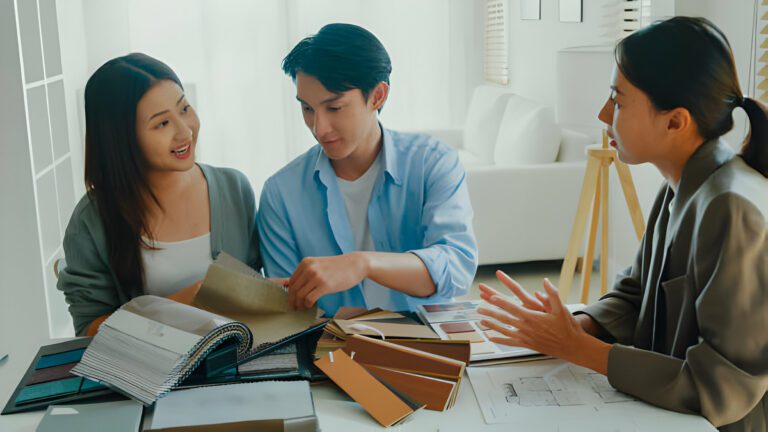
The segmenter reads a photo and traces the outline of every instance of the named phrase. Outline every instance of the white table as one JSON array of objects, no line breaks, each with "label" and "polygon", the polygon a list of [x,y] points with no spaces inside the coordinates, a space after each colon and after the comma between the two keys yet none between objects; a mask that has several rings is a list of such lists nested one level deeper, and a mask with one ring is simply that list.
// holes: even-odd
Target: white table
[{"label": "white table", "polygon": [[[416,413],[404,424],[389,429],[395,431],[443,432],[450,431],[495,431],[532,430],[529,425],[502,424],[486,425],[469,381],[465,376],[460,388],[456,404],[451,410],[444,412],[422,410]],[[331,383],[312,384],[312,392],[321,428],[324,432],[339,431],[379,431],[384,430],[365,411]],[[0,363],[0,403],[4,406],[37,351],[38,347],[12,347],[9,351],[9,358]],[[0,416],[0,432],[30,432],[35,430],[42,417],[44,410],[34,412]],[[581,430],[595,432],[623,430],[608,422],[601,422],[597,419],[589,419],[598,425],[585,423],[583,419],[565,424],[554,424],[546,419],[542,419],[542,424],[537,426],[534,430],[541,431]],[[674,416],[672,420],[673,424],[665,424],[665,429],[677,431],[717,431],[704,418],[688,416]],[[658,424],[649,419],[647,424],[638,421],[632,431],[659,431]]]}]

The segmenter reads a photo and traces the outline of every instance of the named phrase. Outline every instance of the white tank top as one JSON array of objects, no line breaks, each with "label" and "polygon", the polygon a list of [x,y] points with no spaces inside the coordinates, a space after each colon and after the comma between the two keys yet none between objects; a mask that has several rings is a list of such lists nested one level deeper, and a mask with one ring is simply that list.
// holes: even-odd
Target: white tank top
[{"label": "white tank top", "polygon": [[167,296],[187,287],[204,278],[208,268],[212,261],[209,232],[201,236],[190,239],[174,242],[164,242],[156,241],[152,243],[157,249],[153,250],[141,248],[141,252],[144,269],[145,292],[152,295]]}]

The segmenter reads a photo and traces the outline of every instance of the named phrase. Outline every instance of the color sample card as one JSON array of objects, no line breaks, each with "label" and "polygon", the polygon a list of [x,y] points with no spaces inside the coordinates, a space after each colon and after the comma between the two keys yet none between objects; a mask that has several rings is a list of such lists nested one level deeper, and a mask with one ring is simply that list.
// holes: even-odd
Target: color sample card
[{"label": "color sample card", "polygon": [[483,342],[479,343],[474,343],[470,344],[471,354],[474,355],[488,354],[496,352],[495,345],[491,343],[487,342]]},{"label": "color sample card", "polygon": [[17,404],[41,399],[45,399],[53,397],[76,393],[79,391],[83,378],[79,377],[72,378],[27,386],[20,392],[15,400]]},{"label": "color sample card", "polygon": [[56,366],[41,369],[37,369],[31,374],[29,381],[25,384],[29,385],[52,381],[75,377],[69,371],[78,363],[74,362]]},{"label": "color sample card", "polygon": [[473,343],[484,342],[484,338],[479,332],[475,331],[469,331],[471,332],[459,333],[453,333],[448,335],[451,340],[467,340]]},{"label": "color sample card", "polygon": [[445,340],[467,340],[471,342],[470,347],[471,361],[481,361],[511,357],[520,357],[538,354],[526,348],[514,347],[495,343],[489,340],[494,337],[501,338],[505,338],[506,336],[481,324],[480,320],[466,320],[462,321],[432,323],[431,326]]},{"label": "color sample card", "polygon": [[40,369],[63,365],[69,363],[78,362],[80,361],[85,350],[85,348],[54,354],[45,355],[40,358],[35,368]]},{"label": "color sample card", "polygon": [[471,332],[475,330],[470,322],[453,322],[449,323],[444,323],[440,324],[440,327],[446,334]]},{"label": "color sample card", "polygon": [[424,305],[424,309],[428,312],[432,313],[433,312],[458,311],[472,311],[476,308],[476,304],[472,302],[453,302],[449,303],[437,304]]},{"label": "color sample card", "polygon": [[99,390],[103,390],[109,388],[106,386],[98,382],[85,378],[80,389],[81,393],[84,393]]},{"label": "color sample card", "polygon": [[488,339],[496,337],[497,338],[506,338],[507,336],[497,331],[493,330],[489,330],[484,332],[485,335]]}]

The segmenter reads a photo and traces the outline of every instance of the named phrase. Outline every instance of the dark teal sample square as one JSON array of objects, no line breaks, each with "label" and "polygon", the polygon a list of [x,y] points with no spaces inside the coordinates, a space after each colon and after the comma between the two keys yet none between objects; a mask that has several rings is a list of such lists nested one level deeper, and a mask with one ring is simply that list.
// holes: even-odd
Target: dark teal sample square
[{"label": "dark teal sample square", "polygon": [[75,350],[42,356],[39,360],[35,368],[40,369],[57,366],[69,363],[78,362],[80,361],[85,350],[85,348]]},{"label": "dark teal sample square", "polygon": [[100,383],[86,378],[83,382],[81,389],[81,393],[84,393],[99,390],[107,389],[108,387],[103,384]]},{"label": "dark teal sample square", "polygon": [[20,392],[15,400],[17,404],[35,400],[43,399],[76,393],[79,391],[83,378],[79,377],[74,377],[63,380],[31,385],[26,387]]}]

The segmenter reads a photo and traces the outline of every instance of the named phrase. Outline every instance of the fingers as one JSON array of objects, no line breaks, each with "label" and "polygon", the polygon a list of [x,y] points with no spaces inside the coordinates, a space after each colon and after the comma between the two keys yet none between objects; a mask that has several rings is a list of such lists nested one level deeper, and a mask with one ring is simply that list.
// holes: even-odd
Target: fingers
[{"label": "fingers", "polygon": [[315,284],[312,267],[314,261],[310,258],[305,258],[300,263],[288,282],[289,292],[289,304],[291,304],[294,309],[302,309],[304,297],[298,298],[299,293],[302,293]]},{"label": "fingers", "polygon": [[268,278],[270,281],[280,285],[284,287],[288,286],[290,278]]},{"label": "fingers", "polygon": [[481,299],[485,301],[490,303],[490,299],[495,296],[499,297],[504,298],[506,297],[493,288],[485,284],[481,283],[479,286]]},{"label": "fingers", "polygon": [[481,324],[506,336],[505,338],[497,337],[491,337],[488,339],[492,342],[510,346],[527,347],[530,345],[527,337],[519,330],[507,327],[490,320],[481,320]]},{"label": "fingers", "polygon": [[480,283],[479,286],[480,292],[481,290],[481,295],[486,294],[490,296],[497,295],[502,296],[500,295],[503,295],[493,288],[483,283]]},{"label": "fingers", "polygon": [[306,309],[313,307],[319,299],[321,297],[326,294],[324,289],[318,287],[310,291],[306,296],[303,304]]},{"label": "fingers", "polygon": [[492,296],[487,302],[502,309],[516,318],[520,320],[530,320],[542,314],[542,312],[534,310],[527,309],[517,304],[509,299],[502,296]]},{"label": "fingers", "polygon": [[518,334],[519,330],[513,327],[506,326],[501,324],[497,321],[486,319],[479,321],[482,325],[492,330],[494,330],[508,337],[513,337]]},{"label": "fingers", "polygon": [[513,327],[519,327],[521,323],[521,320],[512,314],[499,310],[487,308],[487,307],[482,306],[477,309],[478,313],[492,318],[499,322],[509,325]]},{"label": "fingers", "polygon": [[529,294],[513,279],[504,272],[500,270],[496,272],[496,277],[506,286],[511,290],[516,297],[520,299],[523,305],[527,308],[540,311],[544,309],[542,304],[535,298]]},{"label": "fingers", "polygon": [[290,306],[294,309],[300,309],[300,305],[303,303],[303,298],[301,295],[308,286],[310,281],[301,280],[297,283],[295,283],[288,286],[288,301]]},{"label": "fingers", "polygon": [[291,276],[288,281],[288,285],[301,285],[304,280],[311,277],[312,270],[315,266],[317,261],[315,257],[307,257],[303,258]]},{"label": "fingers", "polygon": [[480,298],[491,304],[491,298],[497,297],[501,299],[504,299],[510,302],[515,303],[515,301],[508,296],[502,294],[493,288],[485,284],[481,283],[479,286],[481,292]]},{"label": "fingers", "polygon": [[488,340],[497,344],[510,346],[515,347],[525,348],[532,349],[532,347],[526,342],[519,338],[508,338],[492,337]]},{"label": "fingers", "polygon": [[541,302],[544,307],[544,311],[549,312],[551,312],[551,305],[549,304],[549,300],[548,298],[537,291],[538,292],[534,292],[534,294],[539,301]]},{"label": "fingers", "polygon": [[567,311],[567,308],[561,302],[557,288],[550,282],[548,278],[545,278],[543,283],[547,296],[551,310],[551,314],[559,315],[563,313],[563,310]]}]

